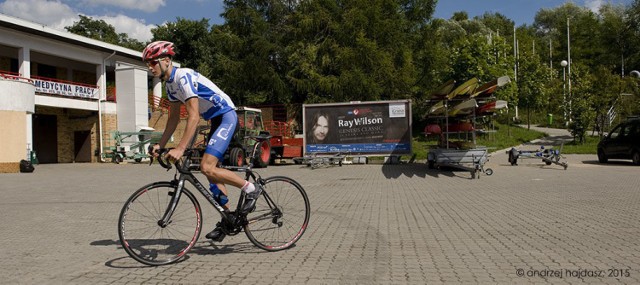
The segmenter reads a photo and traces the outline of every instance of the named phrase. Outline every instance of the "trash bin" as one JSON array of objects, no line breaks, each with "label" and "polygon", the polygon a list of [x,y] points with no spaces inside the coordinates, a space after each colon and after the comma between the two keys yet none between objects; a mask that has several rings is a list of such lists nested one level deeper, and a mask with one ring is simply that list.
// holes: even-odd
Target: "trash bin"
[{"label": "trash bin", "polygon": [[30,163],[33,165],[38,165],[39,163],[38,159],[36,155],[36,152],[35,151],[31,151],[30,154]]},{"label": "trash bin", "polygon": [[547,115],[548,119],[548,126],[551,126],[553,122],[553,114],[549,114]]}]

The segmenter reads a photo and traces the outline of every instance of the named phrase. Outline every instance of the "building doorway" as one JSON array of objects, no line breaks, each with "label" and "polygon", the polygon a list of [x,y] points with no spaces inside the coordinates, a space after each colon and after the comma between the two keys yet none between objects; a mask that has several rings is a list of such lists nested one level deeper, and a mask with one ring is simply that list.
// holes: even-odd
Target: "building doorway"
[{"label": "building doorway", "polygon": [[74,162],[91,162],[91,145],[90,141],[91,135],[91,131],[74,131]]},{"label": "building doorway", "polygon": [[58,163],[57,120],[57,115],[52,115],[34,114],[32,123],[33,137],[33,148],[36,153],[39,163]]}]

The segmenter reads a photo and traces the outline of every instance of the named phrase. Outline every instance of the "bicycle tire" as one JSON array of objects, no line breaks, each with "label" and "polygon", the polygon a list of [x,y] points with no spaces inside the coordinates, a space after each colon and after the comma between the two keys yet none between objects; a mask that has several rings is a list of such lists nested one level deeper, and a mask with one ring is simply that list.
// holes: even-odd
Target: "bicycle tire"
[{"label": "bicycle tire", "polygon": [[[267,251],[277,251],[287,249],[294,245],[302,236],[307,228],[310,216],[310,205],[308,197],[302,186],[294,180],[287,177],[280,176],[276,176],[265,179],[264,191],[261,196],[256,202],[256,207],[254,211],[247,215],[247,223],[244,227],[245,233],[251,242],[258,247]],[[275,204],[275,208],[269,204]]]},{"label": "bicycle tire", "polygon": [[172,195],[175,191],[175,186],[169,182],[157,182],[145,186],[133,193],[122,208],[119,218],[118,229],[120,243],[130,257],[141,263],[154,266],[170,264],[180,260],[194,246],[198,239],[202,228],[202,222],[201,209],[199,203],[191,192],[183,188],[182,194],[168,225],[163,228],[158,225],[171,201]]}]

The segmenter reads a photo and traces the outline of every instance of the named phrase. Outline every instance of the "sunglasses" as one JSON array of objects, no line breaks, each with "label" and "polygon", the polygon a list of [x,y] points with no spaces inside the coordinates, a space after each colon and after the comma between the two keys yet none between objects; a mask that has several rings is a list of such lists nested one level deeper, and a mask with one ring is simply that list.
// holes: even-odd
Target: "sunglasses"
[{"label": "sunglasses", "polygon": [[147,61],[146,64],[148,67],[155,67],[159,62],[159,60],[151,60],[153,61]]}]

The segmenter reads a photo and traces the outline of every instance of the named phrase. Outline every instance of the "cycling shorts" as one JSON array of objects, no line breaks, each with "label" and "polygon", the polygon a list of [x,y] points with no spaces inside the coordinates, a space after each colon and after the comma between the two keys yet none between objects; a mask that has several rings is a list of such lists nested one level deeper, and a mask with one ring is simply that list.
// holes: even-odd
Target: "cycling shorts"
[{"label": "cycling shorts", "polygon": [[231,141],[237,125],[238,120],[235,110],[231,110],[219,116],[215,117],[210,120],[211,124],[207,146],[205,153],[212,155],[218,158],[219,161],[222,161],[225,153]]}]

